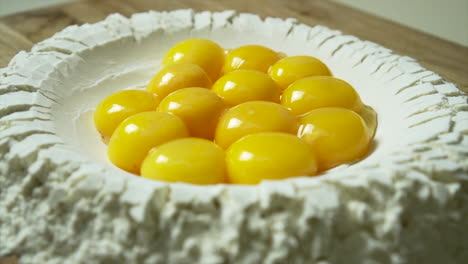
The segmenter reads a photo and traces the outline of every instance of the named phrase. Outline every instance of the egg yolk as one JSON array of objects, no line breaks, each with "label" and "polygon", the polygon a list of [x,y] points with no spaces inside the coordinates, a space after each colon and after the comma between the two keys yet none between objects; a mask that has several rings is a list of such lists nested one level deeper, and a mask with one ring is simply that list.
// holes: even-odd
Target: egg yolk
[{"label": "egg yolk", "polygon": [[280,87],[282,90],[286,89],[289,85],[298,80],[306,77],[313,76],[330,76],[331,74],[327,66],[320,60],[310,56],[291,56],[282,59],[277,62],[273,64],[268,73],[272,78]]},{"label": "egg yolk", "polygon": [[197,87],[210,88],[212,84],[208,76],[201,67],[195,64],[185,63],[179,63],[177,64],[172,64],[165,67],[153,77],[151,81],[147,87],[147,91],[158,95],[163,98],[173,92],[184,88],[191,87]]},{"label": "egg yolk", "polygon": [[366,124],[370,135],[372,139],[375,135],[377,126],[377,114],[373,108],[369,106],[365,105],[363,105],[363,106],[357,113],[362,117]]},{"label": "egg yolk", "polygon": [[189,131],[191,136],[209,139],[213,139],[215,130],[219,117],[225,108],[223,101],[219,96],[209,89],[193,87],[195,88],[185,88],[172,93],[162,100],[158,107],[159,111],[171,113],[182,119],[185,123]]},{"label": "egg yolk", "polygon": [[162,112],[150,111],[152,112],[145,112],[134,115],[126,119],[118,126],[110,139],[108,146],[108,156],[111,162],[118,167],[129,172],[137,174],[140,173],[140,167],[143,160],[152,148],[169,141],[188,136],[187,128],[181,119],[171,114]]},{"label": "egg yolk", "polygon": [[163,59],[163,65],[168,65],[176,63],[191,63],[196,64],[202,68],[208,75],[213,82],[219,77],[224,61],[224,49],[214,42],[206,39],[188,39],[177,44],[170,49],[165,55]]},{"label": "egg yolk", "polygon": [[172,182],[183,182],[200,185],[225,183],[244,184],[256,184],[264,180],[278,180],[300,176],[315,176],[318,172],[361,159],[368,153],[370,143],[377,130],[377,115],[373,108],[364,104],[355,89],[347,82],[333,77],[328,67],[319,59],[309,56],[290,56],[259,45],[245,45],[227,51],[213,41],[195,38],[176,43],[164,56],[161,70],[153,76],[145,91],[137,90],[124,90],[111,95],[101,102],[94,113],[95,126],[108,146],[107,153],[109,159],[116,167],[152,180]]},{"label": "egg yolk", "polygon": [[277,132],[269,132],[265,133],[259,133],[246,136],[235,142],[230,146],[226,152],[226,163],[228,174],[228,182],[238,184],[256,184],[264,180],[278,180],[298,176],[315,175],[317,170],[316,163],[316,159],[311,147],[306,143],[294,135]]},{"label": "egg yolk", "polygon": [[258,45],[246,45],[230,50],[227,54],[223,69],[224,74],[237,70],[241,69],[248,70],[253,70],[262,72],[267,73],[268,69],[276,62],[281,58],[282,58],[282,54],[276,52],[266,47]]},{"label": "egg yolk", "polygon": [[226,74],[213,84],[212,90],[226,101],[227,106],[231,107],[247,101],[259,101],[257,100],[266,101],[279,102],[279,89],[275,82],[266,74],[261,72],[248,70],[239,70]]},{"label": "egg yolk", "polygon": [[263,101],[252,101],[240,104],[230,109],[223,115],[218,124],[216,129],[215,142],[224,148],[228,148],[231,144],[244,136],[255,133],[264,132],[283,132],[295,134],[297,130],[296,118],[284,107],[275,103]]},{"label": "egg yolk", "polygon": [[140,90],[125,90],[114,93],[107,97],[99,104],[94,113],[94,120],[95,126],[103,138],[103,141],[107,143],[117,126],[125,119],[137,113],[155,110],[160,100],[159,97],[148,92]]},{"label": "egg yolk", "polygon": [[367,153],[369,142],[371,137],[364,121],[362,117],[353,111],[345,108],[327,107],[313,110],[304,115],[299,118],[299,124],[298,137],[311,145],[317,156],[319,171],[326,170],[341,164],[351,162],[361,158]]},{"label": "egg yolk", "polygon": [[184,138],[169,142],[159,146],[151,151],[145,159],[142,165],[141,171],[141,175],[146,178],[163,181],[172,182],[183,182],[195,184],[216,184],[225,182],[225,171],[224,152],[221,148],[211,141],[197,138]]},{"label": "egg yolk", "polygon": [[293,115],[301,115],[318,108],[325,107],[340,107],[350,109],[355,111],[359,111],[363,104],[358,94],[352,86],[343,80],[328,76],[318,76],[314,77],[307,77],[299,80],[293,83],[282,93],[281,104],[290,110]]}]

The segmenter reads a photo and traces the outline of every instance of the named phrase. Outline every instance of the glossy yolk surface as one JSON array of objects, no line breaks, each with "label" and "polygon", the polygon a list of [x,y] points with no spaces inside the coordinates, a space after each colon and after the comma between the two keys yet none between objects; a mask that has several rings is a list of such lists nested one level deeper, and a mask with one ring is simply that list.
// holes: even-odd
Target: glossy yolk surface
[{"label": "glossy yolk surface", "polygon": [[223,69],[224,74],[237,70],[241,69],[248,70],[253,70],[262,72],[267,73],[268,69],[276,62],[281,58],[282,58],[282,54],[276,52],[266,47],[258,45],[246,45],[230,50],[227,54]]},{"label": "glossy yolk surface", "polygon": [[313,110],[299,118],[299,124],[298,137],[302,139],[311,145],[317,156],[318,162],[318,167],[320,171],[326,170],[341,164],[354,161],[363,157],[367,152],[370,139],[370,135],[363,118],[353,111],[342,108],[328,107]]},{"label": "glossy yolk surface", "polygon": [[108,157],[113,164],[122,169],[136,174],[140,174],[140,167],[143,160],[152,148],[172,140],[188,136],[188,132],[185,125],[181,119],[173,115],[168,113],[152,111],[140,113],[132,116],[123,121],[117,128],[111,138],[108,147]]},{"label": "glossy yolk surface", "polygon": [[159,97],[148,92],[139,90],[124,90],[112,94],[106,98],[99,104],[94,113],[94,120],[95,126],[103,138],[103,141],[107,143],[116,128],[124,119],[137,113],[155,110],[160,100]]},{"label": "glossy yolk surface", "polygon": [[212,91],[204,88],[186,88],[177,91],[169,95],[160,102],[158,109],[159,111],[172,113],[182,119],[185,123],[192,137],[199,137],[213,140],[216,126],[218,119],[225,107],[222,99]]},{"label": "glossy yolk surface", "polygon": [[216,184],[225,182],[225,171],[224,152],[221,148],[211,141],[197,138],[185,138],[172,141],[159,146],[150,152],[142,164],[141,175],[146,178],[157,180],[172,182],[183,182],[195,184]]},{"label": "glossy yolk surface", "polygon": [[226,163],[228,174],[228,182],[238,184],[256,184],[263,180],[269,179],[276,180],[297,176],[315,175],[317,169],[315,155],[309,145],[294,135],[276,132],[270,132],[268,133],[259,133],[246,136],[235,142],[229,147],[226,153]]},{"label": "glossy yolk surface", "polygon": [[276,180],[299,176],[316,175],[317,171],[322,171],[363,158],[366,154],[377,127],[377,114],[371,107],[364,105],[354,88],[345,81],[332,77],[329,68],[318,59],[308,56],[289,56],[260,45],[246,45],[227,51],[212,41],[204,39],[188,39],[173,46],[164,56],[162,69],[151,80],[146,91],[128,90],[115,93],[101,102],[94,114],[95,125],[108,145],[108,159],[119,168],[155,180],[201,184],[233,183],[238,184],[256,184],[264,180]]},{"label": "glossy yolk surface", "polygon": [[158,95],[163,98],[173,92],[184,88],[191,87],[197,87],[210,88],[212,84],[208,76],[201,67],[195,64],[185,63],[179,63],[177,64],[172,64],[165,67],[159,72],[155,75],[147,87],[147,91]]},{"label": "glossy yolk surface", "polygon": [[266,101],[279,102],[279,89],[275,82],[266,74],[261,72],[248,70],[239,70],[226,74],[213,84],[212,89],[218,95],[225,100],[227,106],[231,107],[244,102],[261,100],[262,101]]},{"label": "glossy yolk surface", "polygon": [[289,85],[296,81],[305,77],[314,76],[330,76],[331,73],[326,65],[321,61],[313,57],[309,56],[292,56],[281,59],[277,63],[273,64],[268,73],[272,78],[278,84],[282,90],[286,89]]},{"label": "glossy yolk surface", "polygon": [[366,124],[369,131],[369,133],[371,136],[371,138],[373,138],[376,132],[377,126],[377,122],[378,122],[377,118],[377,114],[372,107],[365,105],[363,105],[363,106],[357,113],[362,117]]},{"label": "glossy yolk surface", "polygon": [[230,109],[223,115],[218,124],[216,129],[215,142],[224,148],[228,148],[231,144],[244,136],[255,133],[262,132],[283,132],[295,134],[297,130],[296,118],[290,114],[288,110],[279,104],[263,101],[252,101],[250,102],[242,103]]},{"label": "glossy yolk surface", "polygon": [[363,104],[358,94],[350,84],[340,79],[327,76],[319,76],[315,77],[307,77],[299,80],[290,85],[282,94],[281,104],[290,110],[293,115],[301,115],[318,108],[325,107],[342,107],[356,111],[360,110]]},{"label": "glossy yolk surface", "polygon": [[196,64],[202,68],[208,75],[212,81],[217,80],[221,71],[224,61],[224,50],[219,45],[212,41],[204,39],[188,39],[177,44],[170,49],[163,58],[163,65],[168,65],[176,63],[191,63]]}]

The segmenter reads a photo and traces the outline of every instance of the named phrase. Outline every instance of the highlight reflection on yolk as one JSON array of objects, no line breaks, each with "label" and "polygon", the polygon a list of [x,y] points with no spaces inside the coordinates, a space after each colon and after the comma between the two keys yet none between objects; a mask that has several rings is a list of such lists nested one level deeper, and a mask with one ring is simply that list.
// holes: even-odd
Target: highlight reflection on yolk
[{"label": "highlight reflection on yolk", "polygon": [[223,98],[227,106],[230,107],[249,101],[259,101],[257,100],[266,101],[279,102],[279,88],[273,80],[266,74],[261,72],[249,70],[238,70],[225,75],[213,84],[212,90],[222,98]]},{"label": "highlight reflection on yolk", "polygon": [[158,111],[171,113],[182,119],[185,123],[189,131],[191,136],[203,138],[212,140],[214,138],[215,128],[219,117],[225,108],[223,100],[216,94],[213,91],[203,88],[192,87],[194,88],[185,88],[172,93],[162,100],[158,107]]},{"label": "highlight reflection on yolk", "polygon": [[287,109],[280,105],[272,102],[260,101],[252,101],[240,104],[228,110],[219,121],[216,130],[215,142],[219,144],[221,147],[226,148],[234,142],[244,136],[255,133],[264,132],[283,132],[295,134],[296,130],[297,130],[296,119]]},{"label": "highlight reflection on yolk", "polygon": [[363,118],[353,111],[344,108],[328,107],[313,110],[304,115],[299,118],[299,124],[298,137],[311,145],[317,156],[319,171],[327,170],[338,165],[350,162],[361,158],[367,153],[371,135]]},{"label": "highlight reflection on yolk", "polygon": [[316,174],[317,168],[315,155],[309,145],[294,135],[286,133],[276,132],[268,132],[248,135],[233,143],[226,152],[226,163],[228,174],[228,179],[230,183],[243,184],[256,184],[263,180],[278,180],[298,176],[312,176]]},{"label": "highlight reflection on yolk", "polygon": [[126,119],[118,126],[110,139],[108,147],[108,157],[113,164],[122,169],[132,173],[139,174],[141,163],[151,149],[166,142],[179,138],[188,137],[188,132],[183,121],[177,117],[171,114],[162,112],[151,111],[137,114]]},{"label": "highlight reflection on yolk", "polygon": [[315,76],[330,76],[331,74],[328,68],[324,63],[317,59],[313,57],[309,56],[291,56],[282,59],[277,62],[273,64],[268,73],[272,78],[280,86],[282,90],[286,89],[288,86],[296,81],[306,77]]},{"label": "highlight reflection on yolk", "polygon": [[158,95],[163,98],[173,92],[185,88],[192,87],[196,87],[211,88],[211,82],[207,74],[199,66],[195,64],[185,63],[179,63],[177,64],[172,64],[165,67],[159,72],[155,75],[147,87],[147,91]]},{"label": "highlight reflection on yolk", "polygon": [[112,94],[103,100],[98,106],[94,113],[94,122],[95,126],[101,135],[104,142],[108,142],[114,131],[119,124],[128,117],[141,112],[155,110],[159,103],[160,99],[159,97],[148,92],[139,90],[124,90]]},{"label": "highlight reflection on yolk", "polygon": [[150,152],[143,162],[141,170],[142,177],[157,180],[172,182],[183,182],[195,184],[216,184],[225,182],[225,171],[224,152],[221,148],[211,141],[197,138],[184,138],[182,139],[174,140],[165,144],[161,145]]},{"label": "highlight reflection on yolk", "polygon": [[307,77],[299,80],[290,85],[282,94],[281,104],[290,110],[295,115],[301,115],[318,108],[325,107],[341,107],[356,111],[360,110],[363,104],[358,94],[350,84],[340,79],[328,76],[319,76],[317,77]]},{"label": "highlight reflection on yolk", "polygon": [[219,75],[224,62],[224,50],[219,45],[212,41],[204,39],[188,39],[177,44],[170,49],[163,58],[163,65],[167,66],[172,64],[181,63],[189,63],[198,65],[206,72],[212,82],[216,81]]},{"label": "highlight reflection on yolk", "polygon": [[269,68],[277,61],[282,58],[282,54],[274,51],[266,47],[258,45],[245,45],[228,51],[224,65],[223,70],[223,74],[229,73],[233,71],[242,69],[245,70],[253,70],[262,72],[267,73]]}]

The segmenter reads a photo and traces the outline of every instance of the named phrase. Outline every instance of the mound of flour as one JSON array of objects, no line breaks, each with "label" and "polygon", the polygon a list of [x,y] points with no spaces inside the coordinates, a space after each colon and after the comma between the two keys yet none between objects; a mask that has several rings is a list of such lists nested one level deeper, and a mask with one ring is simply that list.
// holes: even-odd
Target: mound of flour
[{"label": "mound of flour", "polygon": [[[271,263],[357,263],[468,263],[468,98],[452,84],[446,82],[438,75],[423,68],[411,58],[399,56],[380,46],[319,26],[309,27],[292,19],[260,18],[254,15],[228,11],[218,13],[178,10],[171,12],[151,12],[136,14],[129,19],[115,13],[100,23],[71,26],[34,46],[31,51],[18,53],[6,68],[0,69],[0,256],[19,254],[21,263]],[[292,55],[299,53],[316,56],[328,64],[336,76],[349,81],[380,115],[375,151],[362,162],[338,168],[322,176],[311,178],[303,177],[277,182],[264,182],[256,186],[219,185],[206,187],[150,181],[112,168],[107,162],[89,120],[94,105],[111,91],[131,87],[143,87],[155,71],[155,66],[167,47],[178,41],[190,37],[212,38],[226,47],[250,43],[264,44]]]}]

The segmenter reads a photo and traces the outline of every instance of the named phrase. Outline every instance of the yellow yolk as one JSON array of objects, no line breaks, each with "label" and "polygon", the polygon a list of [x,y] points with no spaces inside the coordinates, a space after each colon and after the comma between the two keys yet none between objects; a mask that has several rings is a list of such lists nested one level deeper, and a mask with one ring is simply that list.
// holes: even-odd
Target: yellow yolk
[{"label": "yellow yolk", "polygon": [[174,115],[168,113],[152,111],[140,113],[132,116],[123,121],[117,128],[111,138],[108,147],[108,157],[113,164],[122,169],[139,175],[141,163],[151,149],[168,141],[188,136],[188,132],[182,120]]},{"label": "yellow yolk", "polygon": [[223,115],[218,124],[216,129],[215,142],[224,148],[228,148],[231,144],[244,136],[255,133],[262,132],[283,132],[296,134],[297,129],[296,118],[290,114],[288,110],[279,104],[263,101],[252,101],[250,102],[242,103],[230,109]]},{"label": "yellow yolk", "polygon": [[160,100],[159,97],[148,92],[140,90],[124,90],[112,94],[106,98],[99,104],[94,113],[94,120],[95,126],[101,135],[105,143],[107,143],[117,126],[128,117],[137,113],[155,110]]},{"label": "yellow yolk", "polygon": [[180,63],[176,64],[172,64],[165,67],[159,72],[155,75],[147,87],[147,91],[158,95],[163,98],[173,92],[184,88],[193,87],[197,87],[210,88],[212,84],[207,74],[203,70],[202,68],[195,64],[185,63]]},{"label": "yellow yolk", "polygon": [[363,119],[365,122],[369,131],[369,133],[371,136],[371,138],[373,138],[376,132],[377,124],[377,114],[372,107],[366,105],[362,105],[364,106],[358,111],[357,112]]},{"label": "yellow yolk", "polygon": [[163,65],[168,65],[176,63],[191,63],[196,64],[202,68],[208,75],[213,82],[218,78],[224,62],[224,50],[219,45],[212,41],[204,39],[188,39],[177,44],[168,51],[163,59]]},{"label": "yellow yolk", "polygon": [[116,167],[152,180],[172,182],[182,182],[199,185],[229,183],[238,184],[257,184],[264,180],[278,180],[300,176],[314,176],[319,172],[364,158],[368,152],[370,143],[376,132],[377,124],[377,114],[370,106],[364,105],[357,91],[347,82],[333,77],[328,67],[319,59],[309,56],[287,56],[283,53],[258,45],[247,45],[228,50],[207,39],[188,39],[174,45],[164,56],[162,63],[163,68],[152,78],[145,91],[137,90],[127,90],[114,93],[101,102],[94,113],[95,126],[108,146],[107,153],[109,159]]},{"label": "yellow yolk", "polygon": [[321,61],[313,57],[309,56],[292,56],[281,59],[277,63],[273,64],[268,73],[272,78],[278,84],[282,90],[286,89],[289,85],[296,81],[305,77],[314,76],[330,76],[331,74],[327,66]]},{"label": "yellow yolk", "polygon": [[299,124],[298,137],[302,139],[311,145],[317,156],[319,171],[327,170],[338,165],[354,161],[363,157],[367,153],[369,142],[371,138],[363,118],[353,111],[348,109],[332,107],[326,107],[313,110],[299,118]]},{"label": "yellow yolk", "polygon": [[209,139],[213,139],[216,125],[221,114],[225,107],[222,99],[212,91],[204,88],[185,88],[172,93],[162,100],[158,108],[159,111],[172,113],[182,119],[185,123],[189,131],[191,136]]},{"label": "yellow yolk", "polygon": [[163,181],[172,182],[183,182],[195,184],[216,184],[225,182],[225,171],[224,152],[221,148],[211,141],[197,138],[185,138],[172,141],[159,146],[150,152],[142,164],[141,175],[146,178]]},{"label": "yellow yolk", "polygon": [[283,55],[272,50],[266,47],[258,45],[246,45],[230,50],[227,54],[223,69],[224,74],[237,70],[241,69],[248,70],[253,70],[262,72],[266,73],[270,67],[272,65],[280,59],[281,59]]},{"label": "yellow yolk", "polygon": [[279,89],[275,82],[266,74],[261,72],[248,70],[239,70],[226,74],[213,84],[212,90],[226,101],[227,106],[234,106],[244,102],[261,100],[262,101],[266,101],[279,102]]},{"label": "yellow yolk", "polygon": [[299,176],[315,175],[317,170],[315,155],[309,145],[294,135],[276,132],[271,132],[267,133],[259,133],[246,136],[235,142],[230,146],[226,152],[226,163],[228,174],[228,182],[238,184],[256,184],[263,180],[276,180]]},{"label": "yellow yolk", "polygon": [[293,115],[301,115],[318,108],[325,107],[340,107],[350,109],[355,111],[359,111],[363,104],[358,94],[351,85],[344,81],[333,77],[325,76],[319,76],[315,77],[307,77],[299,80],[293,83],[282,93],[281,104],[290,110]]}]

